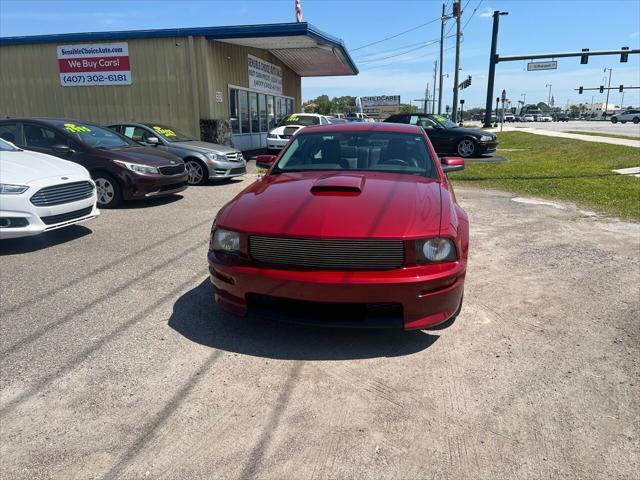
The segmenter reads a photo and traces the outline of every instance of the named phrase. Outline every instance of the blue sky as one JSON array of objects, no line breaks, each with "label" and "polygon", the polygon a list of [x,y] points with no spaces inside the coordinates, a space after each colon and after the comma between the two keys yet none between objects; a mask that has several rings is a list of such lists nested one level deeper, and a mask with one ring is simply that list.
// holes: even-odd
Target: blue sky
[{"label": "blue sky", "polygon": [[[362,72],[356,77],[307,78],[303,80],[303,98],[307,99],[325,93],[331,96],[346,95],[401,95],[403,102],[423,97],[426,84],[433,84],[433,62],[438,58],[438,44],[428,44],[439,37],[439,20],[388,41],[364,48],[359,47],[439,18],[442,1],[417,0],[302,0],[304,20],[343,40]],[[509,11],[509,15],[502,17],[498,52],[503,55],[558,51],[617,49],[623,46],[640,49],[640,0],[462,0],[464,28],[461,61],[461,78],[472,75],[472,86],[461,93],[468,107],[484,105],[485,90],[493,10]],[[70,0],[62,1],[0,0],[0,36],[6,36],[74,32],[287,22],[294,20],[294,0],[153,0]],[[557,105],[591,101],[592,93],[580,95],[572,90],[580,85],[597,86],[603,83],[604,67],[613,67],[612,85],[640,85],[640,55],[633,55],[627,64],[620,64],[618,57],[592,57],[587,65],[580,65],[578,58],[560,59],[556,71],[526,72],[526,62],[511,62],[498,65],[495,90],[506,89],[509,98],[515,102],[526,92],[526,101],[547,101],[549,83]],[[444,72],[450,76],[445,81],[444,102],[451,104],[454,55],[454,37],[446,39]],[[625,105],[640,105],[640,90],[625,92]],[[610,102],[620,103],[621,93],[611,91]],[[604,101],[605,94],[594,93],[594,102]],[[451,20],[445,30],[456,31]]]}]

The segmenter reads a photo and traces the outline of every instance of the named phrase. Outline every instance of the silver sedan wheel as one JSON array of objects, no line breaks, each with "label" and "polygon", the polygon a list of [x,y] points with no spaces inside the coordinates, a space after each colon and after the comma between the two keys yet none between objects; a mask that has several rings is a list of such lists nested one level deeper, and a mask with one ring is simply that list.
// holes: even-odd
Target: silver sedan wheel
[{"label": "silver sedan wheel", "polygon": [[187,161],[185,165],[188,175],[187,180],[190,185],[196,185],[202,182],[204,177],[204,170],[202,166],[199,162],[193,161]]},{"label": "silver sedan wheel", "polygon": [[468,157],[472,156],[475,152],[476,148],[474,142],[468,139],[464,139],[459,142],[457,148],[458,154],[462,157]]},{"label": "silver sedan wheel", "polygon": [[104,178],[97,178],[95,181],[96,187],[97,199],[99,204],[103,205],[107,205],[114,199],[115,195],[115,189],[112,183],[108,179]]}]

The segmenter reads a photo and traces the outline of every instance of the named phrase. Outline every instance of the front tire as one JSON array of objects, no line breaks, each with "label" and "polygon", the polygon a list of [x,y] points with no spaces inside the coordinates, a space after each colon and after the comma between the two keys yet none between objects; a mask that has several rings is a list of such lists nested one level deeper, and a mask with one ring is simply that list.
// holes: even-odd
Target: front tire
[{"label": "front tire", "polygon": [[100,172],[100,173],[95,174],[93,178],[96,185],[97,203],[99,208],[112,208],[116,207],[122,203],[122,190],[119,184],[115,178],[109,174]]},{"label": "front tire", "polygon": [[459,155],[464,158],[468,158],[477,155],[478,149],[477,143],[475,141],[468,138],[463,138],[465,139],[460,140],[457,145],[456,150]]},{"label": "front tire", "polygon": [[207,169],[203,163],[197,160],[191,159],[186,159],[185,162],[185,166],[187,173],[187,181],[189,185],[203,185],[207,181],[208,177],[207,173]]},{"label": "front tire", "polygon": [[616,124],[618,121],[619,120],[615,117],[614,117],[612,118],[611,119],[611,123]]}]

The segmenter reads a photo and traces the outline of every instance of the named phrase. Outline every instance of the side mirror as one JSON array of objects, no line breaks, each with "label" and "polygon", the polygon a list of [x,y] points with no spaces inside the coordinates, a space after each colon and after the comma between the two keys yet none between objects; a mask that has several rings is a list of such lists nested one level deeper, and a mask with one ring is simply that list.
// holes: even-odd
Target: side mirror
[{"label": "side mirror", "polygon": [[256,166],[263,168],[270,168],[275,161],[277,157],[274,155],[258,155],[256,159]]},{"label": "side mirror", "polygon": [[159,139],[156,137],[149,137],[143,142],[150,146],[158,146],[160,143]]},{"label": "side mirror", "polygon": [[51,147],[54,152],[59,155],[66,156],[71,155],[69,154],[75,153],[68,145],[60,144],[56,144]]},{"label": "side mirror", "polygon": [[460,157],[443,157],[441,160],[441,164],[443,172],[447,173],[464,170],[465,160]]}]

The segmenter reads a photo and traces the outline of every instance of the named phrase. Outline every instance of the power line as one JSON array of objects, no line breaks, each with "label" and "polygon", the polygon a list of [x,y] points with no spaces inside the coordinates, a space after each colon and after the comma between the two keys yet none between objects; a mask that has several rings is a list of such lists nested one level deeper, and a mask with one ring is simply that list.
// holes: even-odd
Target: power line
[{"label": "power line", "polygon": [[[378,52],[366,55],[363,57],[361,57],[362,60],[366,60],[370,57],[374,57],[379,55],[388,53],[403,49],[425,44],[426,43],[432,41],[430,40],[428,41],[423,41],[411,44],[404,45],[399,47],[387,50],[379,51]],[[359,58],[355,58],[356,62],[361,60]]]},{"label": "power line", "polygon": [[386,59],[393,58],[415,51],[419,50],[428,46],[436,43],[438,41],[434,41],[429,44],[424,45],[417,47],[412,48],[400,53],[395,54],[372,60],[357,62],[360,64],[368,64],[377,62],[382,61]]},{"label": "power line", "polygon": [[[378,68],[382,68],[384,67],[397,65],[401,65],[405,63],[410,63],[413,59],[397,59],[400,61],[391,61],[381,64],[365,65],[359,70],[366,71]],[[456,47],[455,46],[444,49],[444,51],[448,51],[453,49]],[[429,52],[424,52],[425,56],[430,53],[436,53],[433,51]]]},{"label": "power line", "polygon": [[[396,56],[403,55],[412,51],[432,45],[439,42],[439,39],[433,39],[431,40],[425,41],[400,47],[397,48],[379,52],[373,55],[371,55],[362,59],[356,59],[357,64],[363,64],[370,63]],[[379,55],[388,54],[393,52],[393,55],[383,57],[379,59]],[[411,49],[404,52],[396,53],[400,50],[404,50],[406,47]],[[411,48],[412,47],[417,47],[415,48]]]},{"label": "power line", "polygon": [[374,45],[381,43],[400,36],[428,25],[440,20],[439,16],[438,18],[432,20],[423,24],[421,24],[399,33],[382,39],[350,50],[352,52]]},{"label": "power line", "polygon": [[479,0],[478,4],[477,4],[472,13],[467,20],[462,28],[462,31],[465,31],[464,30],[468,24],[475,15],[478,9],[483,2],[485,0]]}]

